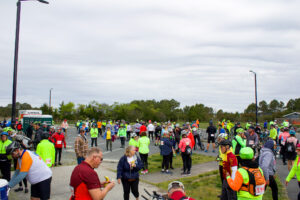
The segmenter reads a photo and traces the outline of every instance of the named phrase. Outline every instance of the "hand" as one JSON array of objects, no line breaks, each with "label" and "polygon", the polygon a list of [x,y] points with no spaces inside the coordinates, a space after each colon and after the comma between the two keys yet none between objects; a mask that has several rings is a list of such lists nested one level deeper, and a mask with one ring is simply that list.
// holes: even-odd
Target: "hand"
[{"label": "hand", "polygon": [[121,183],[121,179],[120,179],[117,180],[119,185]]},{"label": "hand", "polygon": [[227,171],[226,173],[226,177],[230,176],[230,175]]},{"label": "hand", "polygon": [[285,180],[285,184],[287,187],[289,182],[287,180],[286,182]]},{"label": "hand", "polygon": [[108,187],[109,191],[110,190],[115,186],[115,182],[113,181],[112,181],[105,187]]},{"label": "hand", "polygon": [[134,163],[130,166],[135,167],[136,167],[136,164]]}]

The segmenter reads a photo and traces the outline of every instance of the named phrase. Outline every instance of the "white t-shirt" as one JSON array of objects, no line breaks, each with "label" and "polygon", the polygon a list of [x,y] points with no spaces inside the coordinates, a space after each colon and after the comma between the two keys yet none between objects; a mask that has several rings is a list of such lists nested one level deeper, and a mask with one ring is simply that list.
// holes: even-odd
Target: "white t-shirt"
[{"label": "white t-shirt", "polygon": [[154,132],[155,128],[153,124],[152,123],[147,126],[147,130],[150,131]]}]

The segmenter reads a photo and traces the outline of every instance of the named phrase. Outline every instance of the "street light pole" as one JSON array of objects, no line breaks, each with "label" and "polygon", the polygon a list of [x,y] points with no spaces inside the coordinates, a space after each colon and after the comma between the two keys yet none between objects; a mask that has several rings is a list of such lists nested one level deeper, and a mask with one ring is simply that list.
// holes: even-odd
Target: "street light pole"
[{"label": "street light pole", "polygon": [[258,112],[257,97],[257,82],[256,73],[254,71],[250,70],[250,72],[254,74],[255,82],[255,97],[256,111],[256,125],[258,122]]},{"label": "street light pole", "polygon": [[[16,121],[16,99],[17,81],[18,62],[19,40],[20,23],[21,5],[21,1],[27,1],[25,0],[18,0],[17,5],[17,11],[16,24],[15,43],[14,62],[13,82],[13,86],[12,103],[12,111],[11,124],[14,125]],[[42,3],[48,4],[48,2],[43,0],[36,0]]]},{"label": "street light pole", "polygon": [[50,89],[49,102],[49,110],[51,114],[51,91],[54,89],[52,88]]}]

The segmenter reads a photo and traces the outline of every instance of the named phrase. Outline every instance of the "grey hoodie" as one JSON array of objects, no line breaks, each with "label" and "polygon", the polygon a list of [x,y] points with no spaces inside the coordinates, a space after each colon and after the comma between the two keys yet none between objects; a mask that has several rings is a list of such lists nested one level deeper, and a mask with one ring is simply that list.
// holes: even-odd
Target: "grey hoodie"
[{"label": "grey hoodie", "polygon": [[269,176],[273,176],[275,174],[276,170],[276,163],[274,154],[272,150],[268,148],[263,147],[260,152],[259,163],[260,168],[263,170],[264,176],[267,182],[269,180]]}]

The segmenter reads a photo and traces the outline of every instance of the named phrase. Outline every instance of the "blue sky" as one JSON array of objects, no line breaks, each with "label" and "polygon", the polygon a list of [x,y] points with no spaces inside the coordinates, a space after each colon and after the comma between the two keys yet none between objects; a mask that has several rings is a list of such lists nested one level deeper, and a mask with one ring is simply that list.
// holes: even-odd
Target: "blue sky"
[{"label": "blue sky", "polygon": [[[126,103],[136,99],[177,99],[182,106],[202,103],[217,110],[222,109],[228,111],[241,111],[254,101],[254,77],[248,70],[256,71],[258,76],[258,101],[276,99],[286,102],[290,99],[299,97],[300,53],[300,24],[299,1],[261,1],[257,0],[247,1],[195,1],[167,0],[161,1],[145,0],[117,0],[113,1],[91,0],[65,0],[51,1],[48,6],[31,0],[22,4],[17,101],[29,103],[37,107],[49,101],[49,89],[53,88],[52,105],[57,106],[62,101],[80,103],[87,103],[93,100],[109,104],[116,102]],[[0,105],[11,103],[16,5],[13,0],[2,0],[0,5],[0,70],[2,74],[2,81]]]}]

